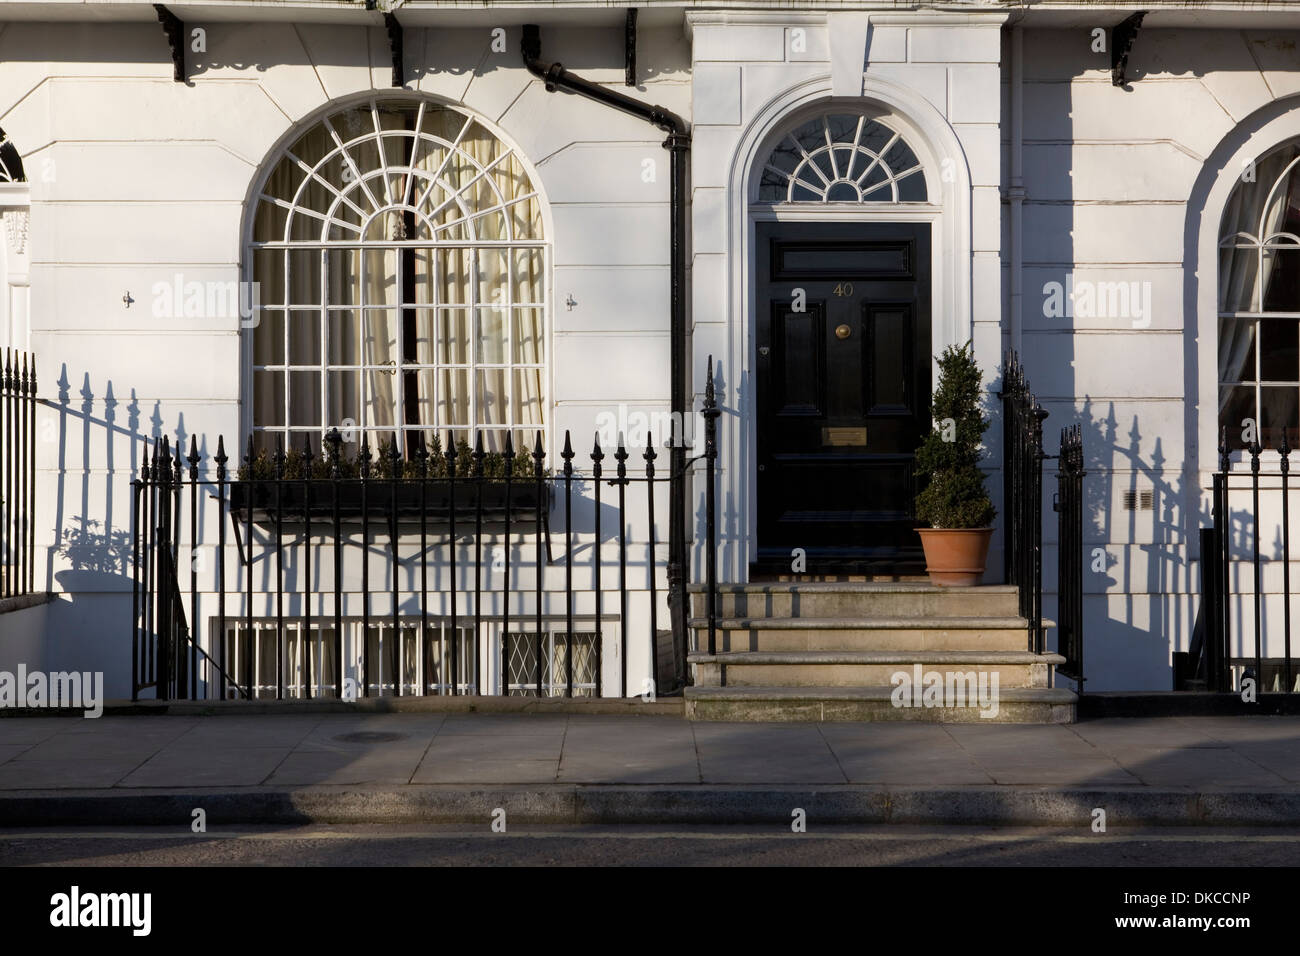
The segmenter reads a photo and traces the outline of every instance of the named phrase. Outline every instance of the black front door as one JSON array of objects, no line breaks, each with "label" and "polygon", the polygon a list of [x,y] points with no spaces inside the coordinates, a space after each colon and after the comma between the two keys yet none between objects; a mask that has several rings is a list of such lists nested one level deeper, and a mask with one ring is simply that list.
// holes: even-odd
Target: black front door
[{"label": "black front door", "polygon": [[789,573],[803,554],[807,573],[919,573],[924,567],[914,516],[914,453],[930,424],[930,225],[919,223],[758,223],[757,228],[757,489],[759,570]]}]

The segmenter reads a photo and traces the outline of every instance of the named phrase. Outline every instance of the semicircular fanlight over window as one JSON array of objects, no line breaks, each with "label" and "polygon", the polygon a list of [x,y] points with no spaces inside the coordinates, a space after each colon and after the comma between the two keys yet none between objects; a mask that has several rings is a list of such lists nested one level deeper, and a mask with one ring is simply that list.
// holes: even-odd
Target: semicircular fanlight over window
[{"label": "semicircular fanlight over window", "polygon": [[18,183],[26,181],[22,160],[15,146],[4,131],[0,128],[0,182]]},{"label": "semicircular fanlight over window", "polygon": [[252,427],[259,446],[316,444],[331,427],[376,446],[392,440],[408,457],[437,439],[473,442],[480,432],[489,451],[501,448],[509,434],[516,448],[531,446],[543,422],[545,274],[547,256],[540,197],[517,153],[477,119],[457,109],[416,96],[383,95],[337,110],[303,133],[276,159],[257,199],[249,255],[258,304],[252,335]]},{"label": "semicircular fanlight over window", "polygon": [[1300,447],[1300,142],[1293,142],[1276,149],[1245,167],[1227,204],[1220,227],[1219,298],[1219,423],[1231,448],[1244,448],[1244,420],[1255,421],[1261,446],[1277,448],[1284,428],[1291,448]]},{"label": "semicircular fanlight over window", "polygon": [[764,161],[757,199],[765,203],[890,203],[927,201],[927,192],[922,168],[915,153],[898,132],[862,114],[828,113],[807,121],[781,137]]}]

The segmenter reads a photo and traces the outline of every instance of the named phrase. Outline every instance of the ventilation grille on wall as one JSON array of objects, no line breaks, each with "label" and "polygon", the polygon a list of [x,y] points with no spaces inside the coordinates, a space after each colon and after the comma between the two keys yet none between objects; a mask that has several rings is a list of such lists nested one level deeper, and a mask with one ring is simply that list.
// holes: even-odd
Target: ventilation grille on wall
[{"label": "ventilation grille on wall", "polygon": [[1125,511],[1144,510],[1154,510],[1154,490],[1144,490],[1142,491],[1127,491],[1123,493],[1123,507]]}]

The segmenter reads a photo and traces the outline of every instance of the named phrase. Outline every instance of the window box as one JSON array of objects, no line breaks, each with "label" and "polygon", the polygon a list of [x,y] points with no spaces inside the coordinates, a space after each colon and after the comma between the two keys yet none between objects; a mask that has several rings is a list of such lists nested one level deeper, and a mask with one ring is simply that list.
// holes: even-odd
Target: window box
[{"label": "window box", "polygon": [[[231,480],[228,499],[232,518],[238,526],[246,523],[251,504],[252,522],[263,526],[275,524],[278,510],[282,525],[303,525],[308,511],[304,506],[309,487],[311,524],[321,528],[333,522],[337,492],[339,520],[353,525],[363,519],[363,481],[356,479],[311,479],[283,479],[278,490],[275,479]],[[364,482],[364,510],[373,526],[385,526],[393,512],[407,532],[419,525],[422,509],[427,530],[449,530],[451,522],[451,481],[445,478],[421,480],[372,478]],[[506,481],[493,478],[458,478],[455,482],[455,519],[458,530],[470,531],[481,516],[484,528],[503,528],[506,523]],[[509,525],[519,531],[537,526],[539,500],[537,479],[521,478],[510,482]],[[554,496],[551,480],[544,480],[540,511],[543,531],[549,530],[549,513]]]}]

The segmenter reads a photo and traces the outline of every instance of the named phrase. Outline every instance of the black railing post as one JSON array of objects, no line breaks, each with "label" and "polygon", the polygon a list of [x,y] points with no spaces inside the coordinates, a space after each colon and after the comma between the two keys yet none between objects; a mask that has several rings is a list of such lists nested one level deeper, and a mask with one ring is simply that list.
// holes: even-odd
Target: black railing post
[{"label": "black railing post", "polygon": [[624,444],[624,436],[620,433],[615,457],[617,464],[617,478],[614,483],[618,488],[619,545],[620,619],[620,696],[627,697],[627,662],[628,640],[627,636],[628,616],[627,591],[627,566],[626,541],[627,533],[625,492],[627,482],[626,463],[629,456]]},{"label": "black railing post", "polygon": [[[371,454],[367,435],[363,432],[360,450],[359,475],[361,510],[361,554],[362,560],[360,597],[362,612],[362,679],[361,696],[369,698],[371,685],[370,618],[370,603],[369,570],[370,566],[369,527],[370,508],[369,503]],[[383,688],[379,688],[381,697]]]},{"label": "black railing post", "polygon": [[[131,664],[132,686],[132,701],[138,700],[141,687],[141,670],[139,661],[141,650],[141,585],[140,574],[141,510],[145,476],[147,476],[147,459],[139,477],[132,480],[132,584],[132,651]],[[0,533],[0,549],[5,544]],[[0,407],[4,397],[0,394]],[[0,571],[5,566],[0,563]],[[4,554],[0,550],[0,558]]]},{"label": "black railing post", "polygon": [[1262,572],[1260,550],[1260,529],[1259,525],[1260,513],[1260,461],[1261,447],[1257,439],[1251,444],[1250,453],[1252,500],[1252,552],[1254,591],[1253,596],[1255,661],[1255,676],[1256,692],[1261,693],[1265,690],[1262,668]]},{"label": "black railing post", "polygon": [[242,644],[244,651],[245,686],[250,699],[256,697],[258,692],[255,680],[255,665],[254,656],[256,652],[252,623],[253,603],[253,539],[252,534],[253,512],[253,495],[255,472],[254,442],[251,434],[248,440],[245,462],[248,476],[245,515],[245,598],[244,631]]},{"label": "black railing post", "polygon": [[1084,476],[1081,426],[1076,424],[1062,430],[1057,474],[1058,486],[1056,507],[1058,512],[1058,652],[1067,659],[1058,671],[1076,681],[1080,694],[1083,690],[1082,591],[1082,480]]},{"label": "black railing post", "polygon": [[[491,638],[487,638],[487,646],[484,654],[479,651],[480,643],[483,639],[482,618],[482,597],[481,593],[482,577],[483,465],[485,456],[481,430],[476,432],[474,450],[472,454],[471,477],[475,486],[475,573],[474,577],[475,587],[474,616],[475,624],[474,637],[477,689],[485,695],[489,692],[487,680],[491,656]],[[504,677],[501,683],[503,697],[505,694]]]},{"label": "black railing post", "polygon": [[1291,612],[1290,608],[1291,594],[1290,580],[1289,513],[1289,475],[1290,465],[1289,458],[1291,451],[1288,438],[1288,427],[1283,426],[1279,450],[1281,457],[1280,465],[1283,514],[1282,526],[1283,542],[1284,608],[1284,661],[1283,668],[1284,692],[1289,694],[1293,691],[1291,636]]},{"label": "black railing post", "polygon": [[[546,507],[543,470],[544,462],[544,452],[539,430],[535,436],[533,457],[536,473],[536,489],[537,499],[535,515],[536,523],[534,539],[535,553],[535,606],[534,610],[537,654],[537,683],[539,697],[541,693],[541,667],[540,663],[543,645],[542,603],[543,599],[543,508]],[[569,502],[566,491],[566,509]]]},{"label": "black railing post", "polygon": [[197,643],[200,636],[197,600],[198,530],[198,464],[200,460],[196,437],[192,435],[188,458],[190,487],[190,623],[195,632],[192,636],[185,683],[181,690],[181,697],[198,698],[198,660]]},{"label": "black railing post", "polygon": [[304,611],[302,664],[304,675],[302,696],[307,699],[313,698],[312,684],[314,673],[314,666],[312,623],[312,608],[314,593],[312,574],[312,549],[311,496],[313,477],[313,455],[310,439],[306,439],[302,454],[302,471],[304,568],[302,590]]},{"label": "black railing post", "polygon": [[708,629],[708,654],[716,655],[717,609],[717,535],[716,512],[716,468],[718,455],[717,438],[717,421],[721,413],[716,401],[714,381],[713,356],[708,357],[708,370],[703,407],[703,415],[705,424],[706,492],[706,606]]},{"label": "black railing post", "polygon": [[[416,643],[419,659],[416,673],[419,679],[418,695],[423,696],[428,693],[429,683],[427,670],[429,662],[428,604],[427,501],[430,455],[422,432],[416,454],[419,472],[420,544],[420,624],[419,639]],[[454,620],[454,605],[456,589],[455,576],[455,545],[454,492],[451,507],[451,532],[449,538],[449,549],[452,568],[450,586]]]},{"label": "black railing post", "polygon": [[26,554],[27,558],[26,581],[27,594],[35,591],[34,579],[34,568],[35,546],[34,541],[36,513],[35,509],[36,491],[36,458],[35,451],[37,394],[36,367],[36,358],[32,354],[30,376],[28,384],[27,403],[29,411],[27,498],[25,503],[27,531],[27,539]]},{"label": "black railing post", "polygon": [[602,462],[604,457],[599,441],[598,431],[594,438],[591,455],[594,498],[594,530],[593,563],[595,598],[595,697],[603,697],[603,640],[602,617],[602,589],[601,570],[602,566],[601,497]]},{"label": "black railing post", "polygon": [[14,404],[11,349],[6,348],[4,365],[0,372],[0,450],[4,451],[0,462],[0,580],[0,594],[7,597],[14,593],[13,575],[15,570],[10,516],[13,511],[13,473],[15,465],[13,430]]},{"label": "black railing post", "polygon": [[658,649],[658,627],[655,555],[656,536],[655,529],[655,467],[656,453],[654,452],[652,436],[647,432],[644,454],[648,521],[647,564],[649,572],[650,596],[650,640],[649,644],[650,678],[653,690],[656,694],[659,686]]},{"label": "black railing post", "polygon": [[1214,519],[1216,552],[1215,561],[1217,573],[1216,590],[1217,598],[1216,607],[1219,617],[1219,647],[1220,658],[1218,676],[1219,690],[1231,691],[1231,637],[1232,631],[1231,586],[1231,556],[1232,542],[1231,513],[1229,509],[1229,483],[1232,463],[1227,441],[1226,427],[1221,430],[1219,450],[1219,473],[1215,476]]},{"label": "black railing post", "polygon": [[332,489],[332,505],[334,560],[334,636],[335,686],[336,698],[343,698],[344,647],[342,619],[342,593],[343,589],[341,515],[340,501],[341,489],[341,451],[342,437],[337,428],[332,428],[325,437],[330,449],[330,477]]},{"label": "black railing post", "polygon": [[571,444],[570,433],[566,429],[564,446],[561,455],[563,462],[563,472],[565,495],[565,607],[566,613],[565,652],[565,696],[569,698],[573,697],[573,599],[572,524],[571,520],[573,461],[574,453]]},{"label": "black railing post", "polygon": [[284,699],[285,679],[284,582],[283,551],[283,493],[285,458],[282,436],[278,436],[273,461],[275,492],[274,496],[275,502],[276,606],[276,642],[275,655],[276,677],[276,700]]},{"label": "black railing post", "polygon": [[[399,448],[399,435],[395,432],[388,456],[390,484],[389,521],[390,551],[391,625],[393,648],[390,658],[393,671],[395,696],[403,696],[402,685],[405,678],[404,638],[401,633],[400,624],[399,582],[400,560],[398,525],[398,488],[403,466],[402,454]],[[382,697],[382,683],[380,691]]]},{"label": "black railing post", "polygon": [[220,663],[218,677],[219,699],[224,700],[227,694],[226,672],[231,665],[227,657],[226,612],[226,584],[225,573],[226,551],[226,490],[228,457],[224,448],[224,436],[219,436],[215,459],[218,494],[217,514],[218,532],[218,551],[216,567],[218,595],[218,616],[217,639],[219,643],[218,656]]},{"label": "black railing post", "polygon": [[174,611],[172,601],[175,590],[173,586],[174,566],[168,559],[171,552],[172,478],[171,457],[169,438],[163,436],[155,473],[160,483],[160,497],[157,513],[159,529],[156,545],[156,556],[159,572],[159,592],[157,597],[159,636],[155,650],[157,655],[155,671],[157,699],[172,699],[172,656]]},{"label": "black railing post", "polygon": [[[449,512],[449,556],[451,631],[451,674],[450,681],[452,695],[459,694],[459,678],[461,665],[459,654],[458,592],[459,588],[457,573],[456,491],[456,469],[457,455],[454,432],[448,432],[448,443],[445,455],[448,480]],[[427,595],[422,602],[422,608],[427,602]],[[427,584],[421,584],[427,589]]]},{"label": "black railing post", "polygon": [[507,695],[509,682],[508,661],[508,645],[510,630],[510,609],[509,594],[510,572],[510,521],[512,502],[512,484],[514,452],[511,431],[507,429],[505,435],[505,448],[503,454],[505,482],[504,528],[503,535],[504,543],[502,589],[502,626],[501,637],[502,659],[502,695]]}]

